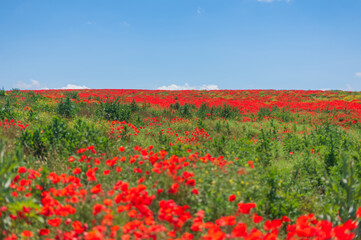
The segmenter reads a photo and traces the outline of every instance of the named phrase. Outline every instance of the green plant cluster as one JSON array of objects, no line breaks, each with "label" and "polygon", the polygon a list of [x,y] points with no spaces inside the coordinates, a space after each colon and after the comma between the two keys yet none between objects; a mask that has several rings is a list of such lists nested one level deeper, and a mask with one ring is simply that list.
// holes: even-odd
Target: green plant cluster
[{"label": "green plant cluster", "polygon": [[131,105],[123,104],[121,103],[120,99],[110,100],[108,98],[108,100],[104,102],[100,102],[96,113],[107,120],[111,120],[111,121],[115,120],[120,121],[128,121],[131,115],[132,110],[135,110],[135,107]]},{"label": "green plant cluster", "polygon": [[92,145],[96,145],[100,149],[106,150],[105,149],[109,143],[109,139],[101,133],[101,131],[97,129],[94,124],[90,124],[81,119],[76,119],[70,127],[62,118],[55,116],[50,124],[43,127],[39,126],[31,130],[26,129],[21,135],[19,139],[20,146],[23,146],[26,151],[38,157],[45,158],[51,158],[51,155],[55,154],[69,154],[80,148]]}]

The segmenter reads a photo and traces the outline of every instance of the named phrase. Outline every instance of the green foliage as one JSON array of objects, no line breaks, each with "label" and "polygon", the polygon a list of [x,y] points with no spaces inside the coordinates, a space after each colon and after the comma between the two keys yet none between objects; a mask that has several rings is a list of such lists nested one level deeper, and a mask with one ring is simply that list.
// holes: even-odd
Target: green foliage
[{"label": "green foliage", "polygon": [[198,119],[197,123],[197,127],[201,129],[205,129],[206,127],[206,126],[203,120],[199,119]]},{"label": "green foliage", "polygon": [[[17,174],[17,169],[25,163],[22,150],[18,148],[14,150],[10,151],[7,148],[7,143],[0,139],[0,199],[0,206],[6,206],[8,211],[14,215],[18,212],[23,210],[23,207],[31,207],[35,209],[39,209],[37,202],[33,197],[28,197],[27,199],[15,198],[12,194],[13,190],[10,186],[12,181]],[[9,231],[13,225],[9,216],[0,216],[0,229],[3,230]],[[27,216],[28,222],[35,221],[40,217],[33,214]],[[0,233],[0,238],[3,239],[4,238],[2,230]]]},{"label": "green foliage", "polygon": [[0,206],[2,206],[6,203],[13,201],[12,199],[11,192],[10,184],[12,180],[15,176],[16,174],[16,170],[22,159],[21,158],[21,152],[18,151],[15,155],[10,155],[6,152],[5,151],[5,146],[6,146],[5,142],[1,139],[0,140],[0,185],[1,189],[0,194]]},{"label": "green foliage", "polygon": [[264,130],[262,127],[261,132],[261,143],[258,148],[260,153],[262,153],[262,155],[260,156],[262,160],[262,163],[266,166],[270,164],[271,156],[271,151],[270,147],[271,143],[271,139],[270,138]]},{"label": "green foliage", "polygon": [[277,167],[272,167],[263,172],[262,182],[263,190],[261,194],[265,196],[260,202],[260,206],[264,211],[268,218],[274,219],[281,218],[286,215],[290,216],[298,214],[297,209],[300,209],[301,201],[297,200],[297,197],[294,192],[289,191],[289,189],[285,188],[283,178]]},{"label": "green foliage", "polygon": [[66,117],[72,117],[76,116],[77,111],[78,111],[75,104],[71,99],[70,97],[66,97],[66,98],[62,100],[58,103],[57,108],[56,110],[59,115]]},{"label": "green foliage", "polygon": [[79,92],[80,91],[68,90],[70,91],[65,91],[64,93],[66,97],[66,98],[75,99],[73,100],[78,100],[80,99],[78,94]]},{"label": "green foliage", "polygon": [[3,86],[1,90],[0,88],[0,97],[2,97],[6,95],[6,92]]},{"label": "green foliage", "polygon": [[[211,117],[217,117],[227,119],[234,119],[238,116],[240,116],[240,110],[232,106],[225,104],[222,106],[214,107],[210,108],[209,113]],[[204,108],[206,109],[205,106]],[[204,111],[206,111],[205,109]]]},{"label": "green foliage", "polygon": [[179,113],[182,118],[191,118],[192,116],[192,111],[191,113],[192,109],[191,111],[192,106],[186,103],[186,104],[183,105],[179,107]]},{"label": "green foliage", "polygon": [[216,132],[220,132],[222,128],[222,126],[221,121],[217,121],[217,122],[215,126],[215,130]]},{"label": "green foliage", "polygon": [[159,143],[161,147],[165,148],[165,147],[169,146],[170,139],[166,136],[168,135],[166,135],[160,131],[158,134],[157,142]]},{"label": "green foliage", "polygon": [[38,127],[33,130],[29,130],[23,131],[19,140],[21,144],[25,149],[27,151],[33,154],[34,156],[39,157],[45,157],[48,151],[47,139],[44,135],[43,131],[39,128]]},{"label": "green foliage", "polygon": [[180,106],[179,102],[177,100],[174,104],[170,104],[170,108],[172,109],[179,110]]},{"label": "green foliage", "polygon": [[[339,222],[339,220],[343,223],[350,219],[356,219],[356,211],[361,203],[361,183],[355,172],[354,161],[352,160],[347,161],[344,156],[343,159],[340,178],[336,177],[330,178],[328,174],[324,174],[327,188],[327,194],[332,205],[333,206],[337,206],[337,208],[330,207],[328,211],[330,213],[329,218],[332,218],[333,222]],[[335,213],[338,213],[338,216],[336,217]]]},{"label": "green foliage", "polygon": [[264,117],[269,117],[279,119],[283,121],[284,122],[288,122],[292,121],[293,117],[292,116],[288,111],[283,108],[281,109],[276,106],[275,106],[271,108],[269,107],[263,107],[259,108],[259,110],[256,116],[257,120],[259,121],[263,120]]},{"label": "green foliage", "polygon": [[227,138],[223,135],[219,138],[214,139],[213,143],[212,144],[213,149],[215,150],[215,154],[218,155],[224,155],[225,153],[225,149],[227,141]]},{"label": "green foliage", "polygon": [[33,110],[29,110],[28,115],[28,119],[31,121],[38,120],[38,115]]},{"label": "green foliage", "polygon": [[175,104],[171,104],[170,107],[170,109],[172,109],[176,110],[180,117],[185,118],[192,118],[193,116],[193,112],[192,114],[193,109],[196,109],[195,105],[185,103],[184,105],[180,105],[178,101],[176,101]]},{"label": "green foliage", "polygon": [[24,147],[26,151],[31,153],[38,157],[44,158],[49,156],[51,154],[59,154],[72,153],[79,148],[94,145],[104,150],[109,143],[109,139],[102,134],[99,130],[97,130],[93,124],[88,124],[81,119],[76,119],[74,126],[70,127],[65,121],[58,117],[53,117],[52,123],[42,128],[38,127],[33,130],[26,129],[22,134],[19,140],[20,145]]},{"label": "green foliage", "polygon": [[7,98],[5,104],[4,103],[1,107],[0,105],[0,120],[7,119],[13,119],[17,116],[16,115],[14,111],[14,108],[12,106],[9,98]]},{"label": "green foliage", "polygon": [[130,108],[131,112],[135,112],[135,111],[139,110],[139,107],[133,98],[132,101],[130,104]]},{"label": "green foliage", "polygon": [[208,114],[210,115],[211,111],[211,109],[207,103],[202,103],[202,104],[199,108],[196,113],[196,116],[199,118],[203,118],[203,119],[207,117],[207,113]]},{"label": "green foliage", "polygon": [[100,102],[100,103],[97,110],[98,115],[99,115],[107,120],[109,120],[128,121],[131,115],[132,109],[130,105],[120,104],[120,99],[110,100],[108,98],[108,100],[104,102]]},{"label": "green foliage", "polygon": [[13,94],[20,94],[21,92],[19,88],[13,88],[9,91]]}]

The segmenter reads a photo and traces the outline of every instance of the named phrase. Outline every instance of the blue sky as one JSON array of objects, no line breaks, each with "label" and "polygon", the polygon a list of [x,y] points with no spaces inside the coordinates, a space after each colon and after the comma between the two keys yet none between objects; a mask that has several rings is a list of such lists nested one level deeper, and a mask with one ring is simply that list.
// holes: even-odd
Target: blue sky
[{"label": "blue sky", "polygon": [[90,88],[169,89],[195,88],[200,89],[336,89],[361,91],[361,0],[226,0],[114,0],[85,0],[65,1],[33,0],[0,1],[0,87],[25,89],[86,87]]}]

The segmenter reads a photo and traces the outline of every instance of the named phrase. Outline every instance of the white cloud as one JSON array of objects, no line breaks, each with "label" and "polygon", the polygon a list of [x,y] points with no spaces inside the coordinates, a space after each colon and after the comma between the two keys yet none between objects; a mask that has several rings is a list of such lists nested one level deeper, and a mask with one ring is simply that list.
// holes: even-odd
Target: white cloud
[{"label": "white cloud", "polygon": [[94,21],[87,21],[86,24],[91,25],[95,23]]},{"label": "white cloud", "polygon": [[89,89],[87,86],[83,85],[83,86],[71,84],[67,84],[66,86],[61,88],[62,89]]},{"label": "white cloud", "polygon": [[199,86],[191,86],[187,83],[183,84],[185,85],[180,85],[172,84],[168,86],[163,86],[156,88],[159,90],[219,90],[219,87],[216,85],[212,84],[206,85],[206,84]]},{"label": "white cloud", "polygon": [[14,86],[16,88],[18,88],[22,90],[32,90],[41,89],[43,87],[38,80],[30,79],[30,83],[27,83],[22,81],[18,81]]},{"label": "white cloud", "polygon": [[198,16],[202,15],[203,11],[199,6],[197,9],[197,14]]},{"label": "white cloud", "polygon": [[49,88],[40,83],[38,80],[30,79],[30,83],[27,83],[22,81],[18,81],[14,86],[16,88],[18,88],[22,90],[40,90],[59,89],[89,89],[87,86],[83,85],[83,86],[72,84],[67,84],[66,86],[59,88]]},{"label": "white cloud", "polygon": [[355,75],[357,77],[361,77],[361,72],[356,72]]}]

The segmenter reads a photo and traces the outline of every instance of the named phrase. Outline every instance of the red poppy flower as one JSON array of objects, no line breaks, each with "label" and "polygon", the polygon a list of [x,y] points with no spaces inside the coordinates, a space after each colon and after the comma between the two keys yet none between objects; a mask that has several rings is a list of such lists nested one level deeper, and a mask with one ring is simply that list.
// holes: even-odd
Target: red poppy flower
[{"label": "red poppy flower", "polygon": [[239,203],[238,206],[238,212],[244,214],[249,214],[251,209],[256,207],[256,204],[254,203]]},{"label": "red poppy flower", "polygon": [[195,194],[196,195],[200,194],[199,193],[198,189],[194,188],[195,189],[192,189],[191,193]]},{"label": "red poppy flower", "polygon": [[50,226],[54,227],[58,227],[60,225],[62,220],[59,218],[55,218],[53,219],[48,219],[47,222]]},{"label": "red poppy flower", "polygon": [[31,231],[27,230],[26,230],[22,232],[21,235],[23,237],[32,237],[33,235],[33,233]]},{"label": "red poppy flower", "polygon": [[18,172],[20,174],[22,174],[26,172],[26,168],[24,167],[19,167]]},{"label": "red poppy flower", "polygon": [[96,194],[102,191],[102,189],[101,184],[99,184],[95,185],[91,190],[91,193]]},{"label": "red poppy flower", "polygon": [[50,232],[50,230],[48,229],[40,229],[39,232],[39,236],[47,236]]},{"label": "red poppy flower", "polygon": [[77,234],[79,234],[83,233],[85,229],[83,227],[81,222],[79,221],[74,221],[72,224],[72,226],[74,230]]},{"label": "red poppy flower", "polygon": [[232,202],[236,200],[236,196],[233,194],[229,196],[228,199],[231,203]]}]

